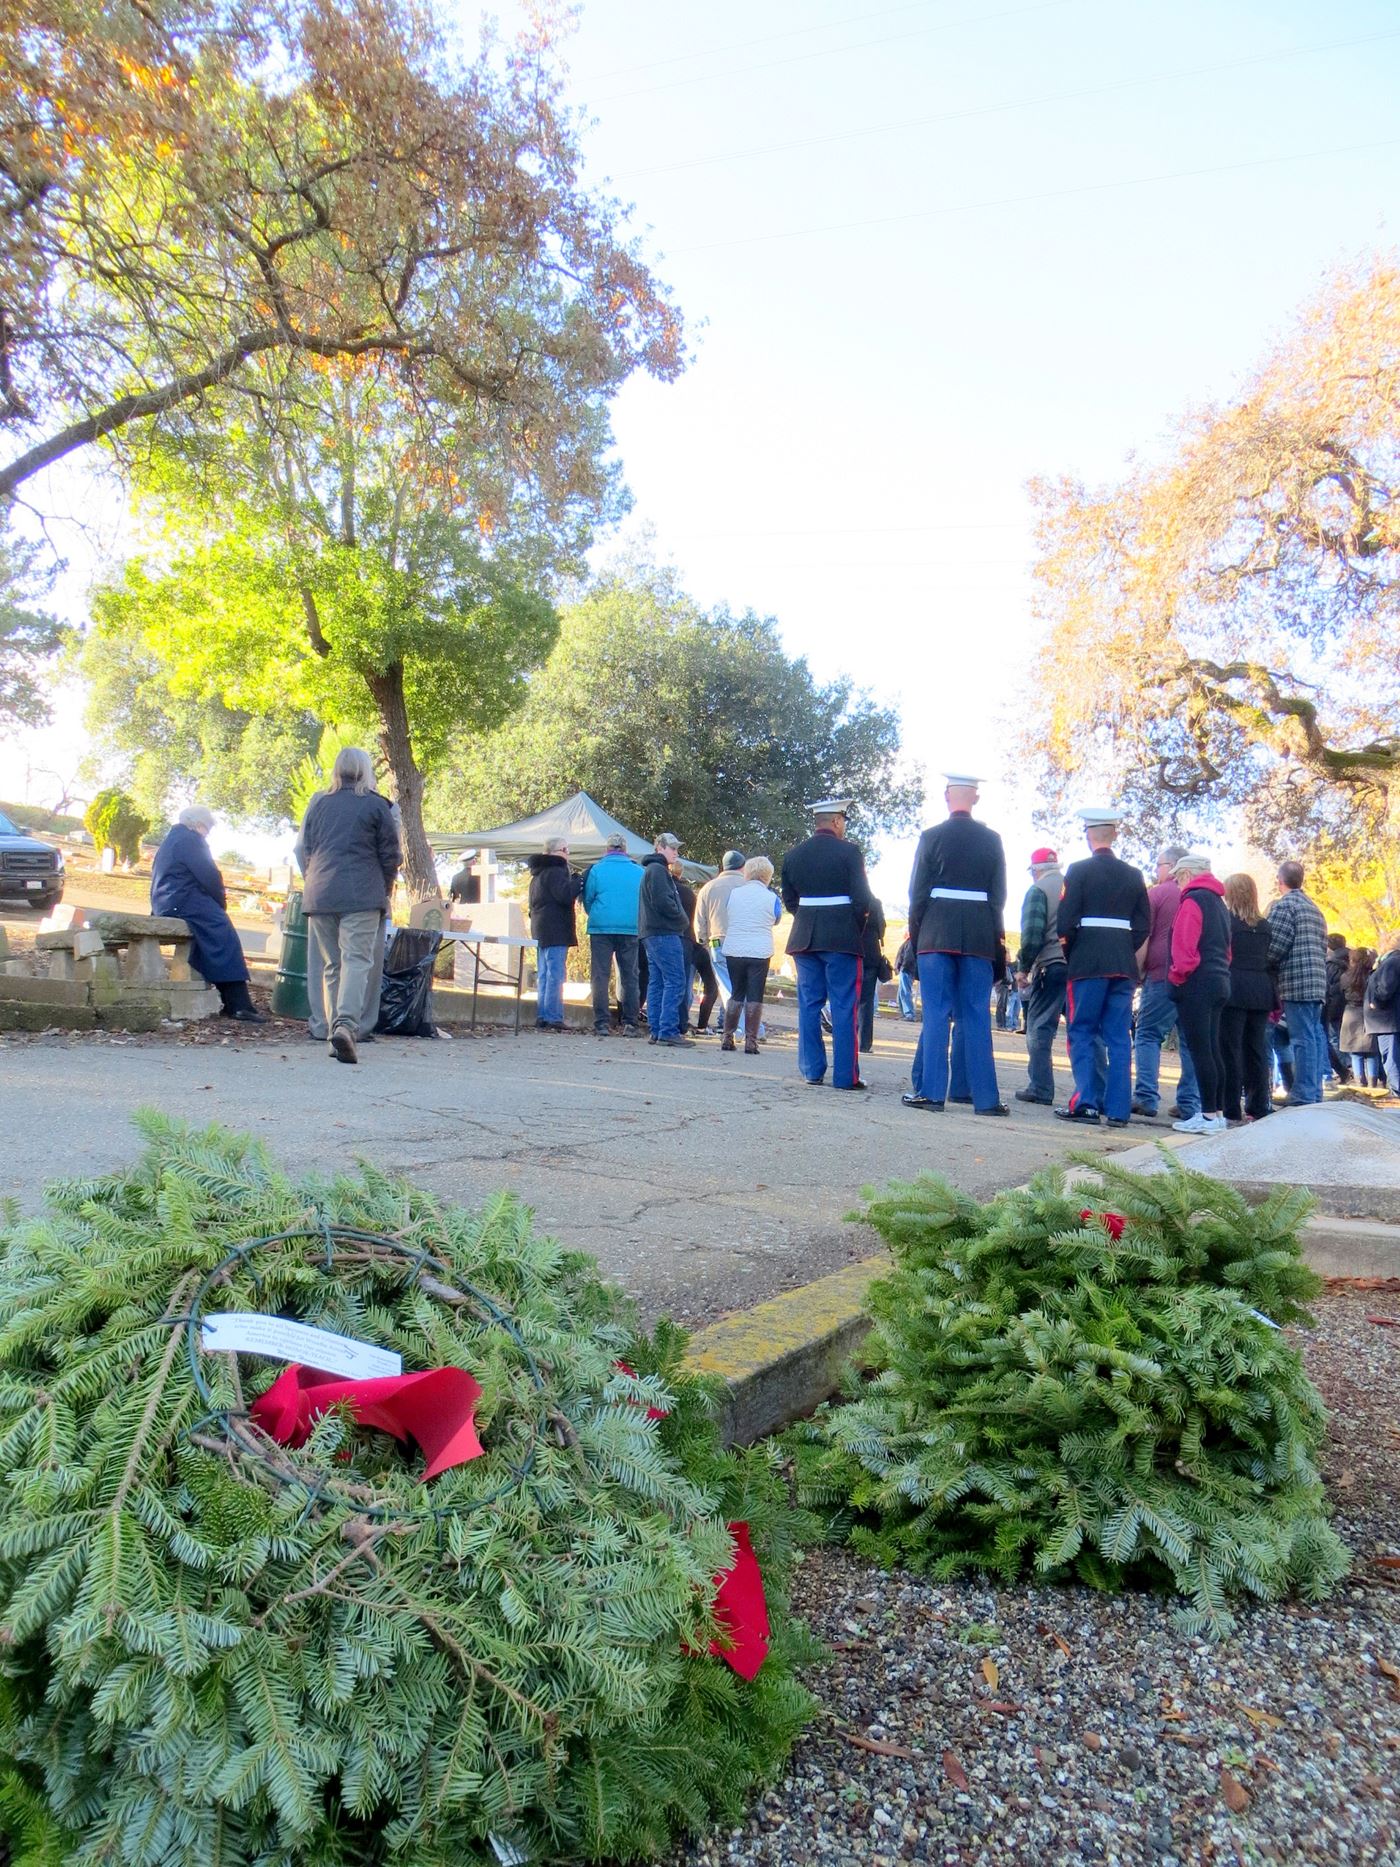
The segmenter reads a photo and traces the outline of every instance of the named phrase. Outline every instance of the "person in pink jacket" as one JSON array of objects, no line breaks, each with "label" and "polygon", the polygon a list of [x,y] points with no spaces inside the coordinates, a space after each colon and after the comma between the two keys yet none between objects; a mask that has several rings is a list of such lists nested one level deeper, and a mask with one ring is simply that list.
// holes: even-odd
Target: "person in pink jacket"
[{"label": "person in pink jacket", "polygon": [[1228,1124],[1224,1109],[1224,1059],[1221,1044],[1221,1017],[1230,995],[1231,937],[1223,885],[1210,871],[1209,857],[1190,851],[1179,860],[1174,874],[1181,889],[1180,903],[1172,925],[1168,979],[1175,997],[1181,1038],[1191,1058],[1200,1092],[1200,1112],[1172,1123],[1175,1130],[1184,1133],[1206,1133],[1225,1129]]}]

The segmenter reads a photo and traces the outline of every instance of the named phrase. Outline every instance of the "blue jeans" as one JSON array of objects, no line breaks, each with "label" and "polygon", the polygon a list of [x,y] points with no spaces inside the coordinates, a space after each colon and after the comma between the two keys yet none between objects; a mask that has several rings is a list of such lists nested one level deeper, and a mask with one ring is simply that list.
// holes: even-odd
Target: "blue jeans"
[{"label": "blue jeans", "polygon": [[[1149,980],[1143,984],[1138,1008],[1135,1060],[1136,1070],[1136,1100],[1148,1114],[1155,1114],[1160,1100],[1159,1083],[1161,1047],[1165,1039],[1177,1025],[1177,1005],[1167,980]],[[1193,1064],[1183,1045],[1180,1050],[1180,1078],[1176,1100],[1185,1118],[1200,1113],[1200,1099]]]},{"label": "blue jeans", "polygon": [[900,1016],[906,1021],[916,1021],[917,1017],[914,995],[914,974],[901,971],[898,976],[898,1008]]},{"label": "blue jeans", "polygon": [[1069,1107],[1088,1106],[1119,1122],[1130,1119],[1132,1096],[1132,1056],[1131,1015],[1134,981],[1125,977],[1093,977],[1067,981],[1068,1045],[1076,1089]]},{"label": "blue jeans", "polygon": [[1313,1104],[1322,1102],[1322,1073],[1327,1060],[1321,1003],[1314,1001],[1285,1001],[1283,1005],[1284,1019],[1288,1026],[1294,1054],[1294,1084],[1289,1098],[1297,1102]]},{"label": "blue jeans", "polygon": [[661,1042],[680,1035],[680,1015],[685,976],[685,948],[680,934],[647,935],[645,942],[649,969],[647,1003],[649,1035]]},{"label": "blue jeans", "polygon": [[712,961],[725,1004],[732,995],[732,989],[727,961],[720,944],[711,944],[710,950]]},{"label": "blue jeans", "polygon": [[564,1018],[563,995],[567,947],[538,945],[537,950],[537,1022],[562,1024]]},{"label": "blue jeans", "polygon": [[1394,1033],[1383,1033],[1378,1035],[1377,1040],[1386,1084],[1391,1095],[1400,1096],[1400,1038]]},{"label": "blue jeans", "polygon": [[832,1030],[832,1070],[835,1087],[850,1088],[857,1079],[857,1018],[861,963],[859,954],[825,951],[793,954],[797,975],[798,1017],[798,1060],[800,1073],[808,1082],[822,1082],[827,1071],[827,1054],[821,1026],[822,1007],[829,1004]]},{"label": "blue jeans", "polygon": [[963,1037],[968,1085],[976,1109],[990,1109],[1000,1101],[992,1049],[991,1014],[992,961],[988,959],[964,954],[920,953],[919,974],[923,1006],[923,1036],[918,1093],[935,1102],[945,1102],[949,1093],[952,1029],[955,1018]]}]

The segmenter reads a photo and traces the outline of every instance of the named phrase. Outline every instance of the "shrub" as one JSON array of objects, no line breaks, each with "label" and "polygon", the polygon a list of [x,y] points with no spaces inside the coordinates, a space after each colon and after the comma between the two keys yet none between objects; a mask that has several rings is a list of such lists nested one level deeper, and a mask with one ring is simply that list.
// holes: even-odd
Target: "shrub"
[{"label": "shrub", "polygon": [[83,819],[84,826],[90,833],[99,854],[110,846],[120,860],[135,863],[139,858],[141,840],[151,828],[150,821],[126,792],[118,787],[110,787],[97,793],[89,805]]},{"label": "shrub", "polygon": [[[681,1369],[679,1331],[638,1337],[625,1302],[584,1258],[533,1232],[527,1212],[507,1195],[470,1215],[369,1170],[329,1183],[288,1181],[251,1142],[141,1117],[150,1147],[129,1173],[50,1188],[44,1215],[10,1232],[0,1280],[0,1814],[16,1861],[166,1867],[173,1861],[292,1867],[481,1867],[496,1860],[493,1834],[527,1860],[624,1858],[658,1852],[677,1830],[738,1817],[750,1787],[775,1773],[810,1708],[792,1665],[812,1648],[785,1608],[794,1518],[770,1455],[720,1450],[709,1389]],[[280,1313],[399,1350],[408,1367],[468,1367],[484,1390],[476,1412],[486,1453],[424,1484],[423,1457],[331,1410],[299,1451],[272,1443],[244,1410],[279,1371],[274,1364],[199,1351],[197,1318],[212,1308]],[[730,1519],[747,1519],[766,1582],[773,1645],[751,1683],[713,1656],[715,1576],[731,1562]]]},{"label": "shrub", "polygon": [[1253,1208],[1231,1188],[1175,1165],[1152,1176],[1100,1164],[1094,1186],[1052,1171],[983,1205],[928,1175],[874,1197],[865,1216],[890,1245],[896,1268],[872,1290],[877,1373],[850,1404],[828,1410],[798,1435],[799,1495],[839,1512],[833,1522],[862,1554],[946,1578],[972,1569],[1118,1588],[1133,1579],[1177,1590],[1186,1602],[1178,1618],[1187,1630],[1219,1633],[1231,1626],[1230,1597],[1323,1596],[1347,1565],[1329,1524],[1315,1462],[1325,1411],[1281,1325],[1309,1320],[1303,1305],[1321,1286],[1300,1259],[1296,1231],[1308,1212],[1307,1195],[1286,1189]]}]

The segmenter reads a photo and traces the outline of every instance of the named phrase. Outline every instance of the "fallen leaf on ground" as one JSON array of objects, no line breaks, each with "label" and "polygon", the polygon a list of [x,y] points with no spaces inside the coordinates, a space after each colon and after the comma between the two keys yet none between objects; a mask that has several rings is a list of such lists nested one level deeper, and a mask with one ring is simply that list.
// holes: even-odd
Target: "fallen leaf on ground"
[{"label": "fallen leaf on ground", "polygon": [[1208,1740],[1203,1736],[1189,1732],[1175,1731],[1164,1731],[1160,1735],[1163,1740],[1173,1742],[1187,1747],[1200,1749],[1205,1747]]},{"label": "fallen leaf on ground", "polygon": [[1388,1328],[1400,1327],[1400,1318],[1389,1317],[1376,1314],[1371,1314],[1366,1317],[1367,1321],[1375,1325]]},{"label": "fallen leaf on ground", "polygon": [[1282,1728],[1284,1720],[1275,1715],[1249,1706],[1241,1705],[1240,1709],[1244,1716],[1261,1731],[1275,1730]]},{"label": "fallen leaf on ground", "polygon": [[961,1762],[952,1749],[944,1750],[942,1761],[945,1774],[956,1789],[965,1793],[969,1788],[969,1780]]},{"label": "fallen leaf on ground", "polygon": [[1051,1637],[1066,1659],[1072,1658],[1072,1650],[1068,1642],[1058,1633],[1052,1632]]},{"label": "fallen leaf on ground", "polygon": [[1370,1558],[1373,1564],[1379,1567],[1400,1569],[1400,1556],[1392,1555],[1386,1555]]},{"label": "fallen leaf on ground", "polygon": [[988,1686],[992,1691],[996,1691],[999,1685],[999,1670],[995,1661],[989,1656],[982,1659],[981,1668],[985,1680]]},{"label": "fallen leaf on ground", "polygon": [[1235,1813],[1242,1813],[1249,1808],[1251,1800],[1249,1793],[1230,1769],[1222,1766],[1219,1781],[1220,1793],[1228,1808]]},{"label": "fallen leaf on ground", "polygon": [[1386,1677],[1396,1684],[1400,1684],[1400,1667],[1382,1656],[1377,1656],[1376,1663],[1378,1670]]},{"label": "fallen leaf on ground", "polygon": [[997,1700],[983,1701],[983,1709],[1006,1716],[1019,1716],[1024,1714],[1025,1708],[1018,1704]]},{"label": "fallen leaf on ground", "polygon": [[841,1733],[851,1745],[860,1749],[877,1755],[907,1760],[917,1760],[920,1753],[903,1744],[886,1740],[873,1739],[851,1731]]}]

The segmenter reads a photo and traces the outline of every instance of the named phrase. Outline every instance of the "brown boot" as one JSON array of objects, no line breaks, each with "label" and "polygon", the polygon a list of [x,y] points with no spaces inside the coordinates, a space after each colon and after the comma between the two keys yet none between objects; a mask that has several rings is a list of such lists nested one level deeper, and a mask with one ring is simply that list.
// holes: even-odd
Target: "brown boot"
[{"label": "brown boot", "polygon": [[759,1054],[758,1032],[762,1019],[762,1002],[746,1004],[744,1008],[745,1041],[744,1048],[746,1054],[753,1055]]},{"label": "brown boot", "polygon": [[735,1037],[743,1007],[740,1003],[731,997],[725,1008],[723,1037],[720,1047],[722,1051],[736,1051]]}]

